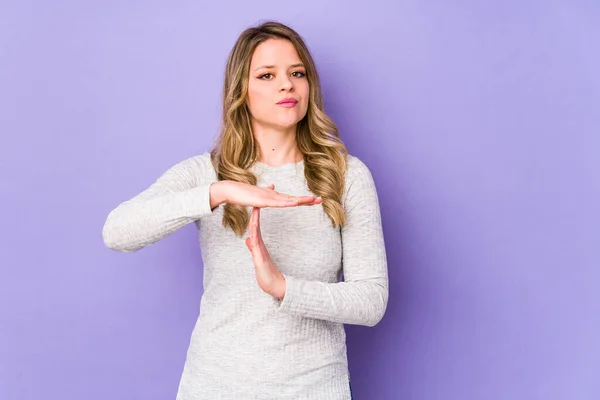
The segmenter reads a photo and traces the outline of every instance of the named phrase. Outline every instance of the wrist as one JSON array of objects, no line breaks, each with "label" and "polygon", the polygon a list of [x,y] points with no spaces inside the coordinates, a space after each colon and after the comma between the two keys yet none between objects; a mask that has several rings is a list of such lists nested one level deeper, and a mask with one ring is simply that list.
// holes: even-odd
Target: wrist
[{"label": "wrist", "polygon": [[282,300],[285,296],[287,288],[287,284],[284,275],[280,273],[277,282],[273,291],[272,296],[278,299],[278,300]]},{"label": "wrist", "polygon": [[211,210],[226,202],[226,194],[224,189],[224,185],[225,181],[215,181],[210,186],[210,204]]}]

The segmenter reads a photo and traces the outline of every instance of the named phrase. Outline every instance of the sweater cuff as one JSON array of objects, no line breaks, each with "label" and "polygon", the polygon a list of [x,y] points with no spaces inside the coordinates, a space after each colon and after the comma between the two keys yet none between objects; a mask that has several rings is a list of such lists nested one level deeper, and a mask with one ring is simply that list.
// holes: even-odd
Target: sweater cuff
[{"label": "sweater cuff", "polygon": [[295,281],[293,278],[282,273],[286,282],[286,291],[283,299],[279,301],[279,308],[276,310],[279,312],[284,312],[289,311],[290,307],[293,306],[296,297],[298,296],[296,292]]},{"label": "sweater cuff", "polygon": [[283,275],[286,280],[286,292],[283,299],[279,303],[279,307],[276,312],[290,312],[290,313],[318,318],[323,314],[323,309],[325,301],[323,290],[326,284],[322,282],[311,282],[298,278],[292,277],[288,275]]},{"label": "sweater cuff", "polygon": [[184,208],[183,213],[186,217],[195,218],[199,218],[211,214],[213,211],[210,206],[210,187],[211,183],[205,184],[184,192],[185,199],[183,201]]}]

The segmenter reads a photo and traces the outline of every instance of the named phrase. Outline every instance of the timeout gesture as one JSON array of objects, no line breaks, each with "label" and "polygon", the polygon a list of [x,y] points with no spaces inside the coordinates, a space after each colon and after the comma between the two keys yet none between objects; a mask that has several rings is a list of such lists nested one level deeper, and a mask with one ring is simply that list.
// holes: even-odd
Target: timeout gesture
[{"label": "timeout gesture", "polygon": [[[257,282],[261,289],[265,292],[280,300],[284,298],[286,291],[286,282],[284,277],[274,264],[262,238],[260,227],[260,207],[254,207],[252,211],[248,229],[250,235],[246,240],[246,244],[252,255],[252,259],[255,267],[255,271]],[[304,205],[319,204],[321,201],[320,197],[318,202],[311,202]],[[274,190],[274,185],[269,185],[270,190]]]},{"label": "timeout gesture", "polygon": [[315,196],[296,196],[288,195],[274,191],[274,184],[267,187],[260,187],[235,181],[224,180],[213,183],[210,188],[210,203],[211,209],[221,204],[226,203],[263,208],[266,207],[289,207],[315,205],[322,203],[322,198]]},{"label": "timeout gesture", "polygon": [[262,238],[260,228],[260,209],[267,207],[288,207],[316,205],[322,203],[322,198],[315,196],[295,196],[283,194],[275,191],[273,183],[265,188],[234,181],[220,181],[211,184],[211,209],[223,203],[228,203],[253,207],[248,229],[250,235],[246,240],[246,244],[252,255],[258,285],[265,292],[280,300],[284,297],[286,290],[286,283],[284,277],[274,264]]}]

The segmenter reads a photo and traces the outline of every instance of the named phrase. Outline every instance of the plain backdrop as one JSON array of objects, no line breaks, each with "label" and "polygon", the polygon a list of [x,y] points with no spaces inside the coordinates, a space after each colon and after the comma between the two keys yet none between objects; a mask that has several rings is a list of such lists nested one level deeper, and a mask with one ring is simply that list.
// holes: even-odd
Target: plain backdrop
[{"label": "plain backdrop", "polygon": [[46,1],[10,0],[0,3],[0,400],[51,400],[174,399],[202,292],[202,263],[193,224],[136,253],[120,254],[104,247],[100,231],[109,211],[142,190],[173,164],[210,149],[219,129],[221,88],[226,57],[241,30],[272,18],[296,28],[312,50],[321,76],[326,106],[350,151],[371,168],[379,193],[388,255],[391,297],[385,319],[374,328],[347,326],[351,378],[356,400],[597,400],[600,396],[600,4],[596,1],[443,1],[439,0],[258,2],[254,1]]}]

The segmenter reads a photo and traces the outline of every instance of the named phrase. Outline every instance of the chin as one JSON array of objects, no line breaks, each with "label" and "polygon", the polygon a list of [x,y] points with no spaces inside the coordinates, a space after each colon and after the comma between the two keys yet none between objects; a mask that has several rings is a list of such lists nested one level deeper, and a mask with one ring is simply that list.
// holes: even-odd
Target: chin
[{"label": "chin", "polygon": [[279,129],[288,129],[297,125],[301,120],[302,119],[295,119],[291,120],[287,119],[288,120],[281,120],[275,121],[270,125]]},{"label": "chin", "polygon": [[290,117],[283,119],[283,118],[276,121],[273,123],[276,125],[287,128],[297,125],[303,118],[304,116],[299,115],[294,118],[290,118]]}]

